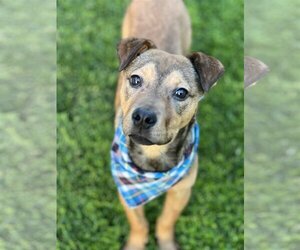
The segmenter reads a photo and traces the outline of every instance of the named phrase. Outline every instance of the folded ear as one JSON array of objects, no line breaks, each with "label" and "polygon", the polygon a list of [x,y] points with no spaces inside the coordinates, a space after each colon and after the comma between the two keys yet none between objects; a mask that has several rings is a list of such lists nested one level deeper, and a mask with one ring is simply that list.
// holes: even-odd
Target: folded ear
[{"label": "folded ear", "polygon": [[268,66],[259,60],[255,58],[247,56],[245,56],[244,59],[244,88],[246,88],[253,85],[266,74],[269,70]]},{"label": "folded ear", "polygon": [[150,40],[146,39],[134,38],[129,38],[121,40],[117,47],[117,51],[119,58],[120,63],[119,70],[120,71],[124,70],[135,58],[144,52],[152,48],[156,48],[155,44]]},{"label": "folded ear", "polygon": [[224,67],[220,61],[213,57],[212,57],[200,52],[196,52],[188,56],[189,59],[192,63],[198,75],[200,85],[204,92],[208,92],[209,90],[214,84],[224,73]]}]

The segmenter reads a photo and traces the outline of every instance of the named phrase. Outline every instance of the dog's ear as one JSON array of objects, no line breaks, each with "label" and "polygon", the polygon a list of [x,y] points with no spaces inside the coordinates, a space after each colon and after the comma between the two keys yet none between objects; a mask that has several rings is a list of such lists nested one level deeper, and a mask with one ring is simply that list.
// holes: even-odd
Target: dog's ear
[{"label": "dog's ear", "polygon": [[146,39],[134,38],[129,38],[121,40],[117,47],[117,51],[119,58],[120,63],[119,70],[120,71],[124,70],[134,59],[144,52],[150,49],[155,48],[156,48],[155,44],[150,40]]},{"label": "dog's ear", "polygon": [[268,66],[259,60],[255,58],[247,56],[245,56],[244,59],[244,88],[246,88],[253,85],[266,74],[269,70]]},{"label": "dog's ear", "polygon": [[188,56],[188,58],[192,63],[198,75],[200,85],[204,92],[208,92],[209,90],[224,73],[224,67],[220,61],[213,57],[212,57],[200,52],[196,52]]}]

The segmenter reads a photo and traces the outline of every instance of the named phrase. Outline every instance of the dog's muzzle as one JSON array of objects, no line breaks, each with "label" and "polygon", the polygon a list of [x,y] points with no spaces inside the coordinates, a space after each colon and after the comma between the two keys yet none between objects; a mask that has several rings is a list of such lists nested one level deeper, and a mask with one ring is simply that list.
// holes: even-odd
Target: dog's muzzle
[{"label": "dog's muzzle", "polygon": [[155,144],[149,139],[149,134],[150,128],[152,128],[157,122],[157,117],[156,113],[151,110],[153,109],[145,108],[136,108],[132,114],[132,119],[133,127],[131,135],[130,133],[129,135],[131,139],[135,142],[139,144],[146,145],[151,145]]}]

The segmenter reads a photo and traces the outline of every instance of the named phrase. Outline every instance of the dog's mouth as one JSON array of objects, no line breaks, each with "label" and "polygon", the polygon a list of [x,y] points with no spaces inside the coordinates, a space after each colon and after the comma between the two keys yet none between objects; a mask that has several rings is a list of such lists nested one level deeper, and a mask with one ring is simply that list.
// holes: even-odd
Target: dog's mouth
[{"label": "dog's mouth", "polygon": [[170,143],[172,140],[172,138],[167,140],[168,141],[160,142],[162,141],[156,142],[152,141],[147,138],[140,135],[134,134],[129,134],[130,139],[134,142],[138,144],[145,145],[149,145],[147,146],[154,145],[164,145]]},{"label": "dog's mouth", "polygon": [[129,136],[135,143],[143,145],[154,145],[154,143],[148,139],[142,136],[134,134],[130,134]]}]

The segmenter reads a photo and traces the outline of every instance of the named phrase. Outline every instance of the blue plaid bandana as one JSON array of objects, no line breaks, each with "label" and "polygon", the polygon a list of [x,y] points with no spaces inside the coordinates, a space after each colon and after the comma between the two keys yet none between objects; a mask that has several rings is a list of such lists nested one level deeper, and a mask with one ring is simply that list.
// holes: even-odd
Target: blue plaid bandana
[{"label": "blue plaid bandana", "polygon": [[189,172],[198,149],[199,137],[199,133],[200,129],[197,123],[195,123],[192,128],[190,133],[192,133],[192,143],[187,148],[184,153],[183,159],[174,167],[167,171],[161,172],[144,171],[134,164],[129,155],[126,143],[126,137],[123,133],[122,127],[120,125],[116,130],[111,151],[111,171],[119,192],[129,207],[132,208],[145,204],[165,192],[173,186]]}]

